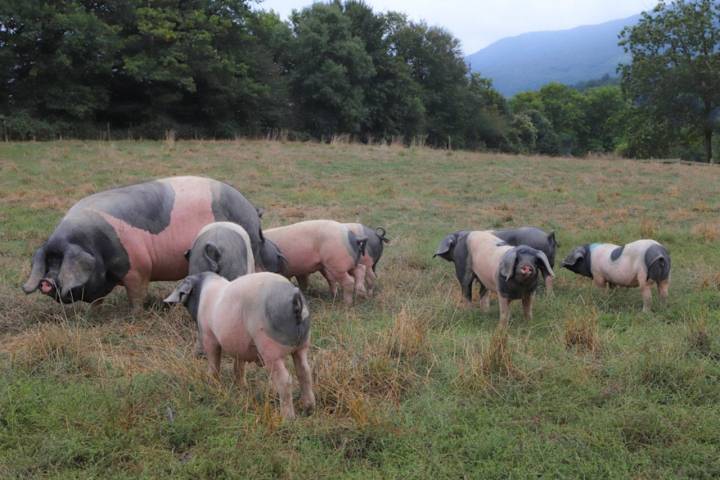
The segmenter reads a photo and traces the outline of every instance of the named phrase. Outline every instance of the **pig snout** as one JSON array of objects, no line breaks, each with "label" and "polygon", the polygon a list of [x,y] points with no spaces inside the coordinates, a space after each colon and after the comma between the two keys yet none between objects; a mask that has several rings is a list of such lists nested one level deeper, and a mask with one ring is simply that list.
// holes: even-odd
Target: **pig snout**
[{"label": "pig snout", "polygon": [[39,283],[39,288],[42,293],[48,295],[54,295],[56,288],[55,282],[53,280],[45,278],[45,279],[41,280],[40,285]]},{"label": "pig snout", "polygon": [[525,264],[520,266],[520,273],[522,277],[527,278],[531,277],[535,274],[535,269],[532,265],[528,264]]}]

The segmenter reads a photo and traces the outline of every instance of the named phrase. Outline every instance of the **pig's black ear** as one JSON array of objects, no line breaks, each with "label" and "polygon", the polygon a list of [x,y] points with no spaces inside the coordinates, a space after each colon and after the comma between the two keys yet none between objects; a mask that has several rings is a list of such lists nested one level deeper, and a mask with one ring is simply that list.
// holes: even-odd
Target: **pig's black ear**
[{"label": "pig's black ear", "polygon": [[440,243],[433,257],[439,256],[444,259],[448,261],[453,261],[453,251],[457,243],[458,233],[456,232],[446,236]]},{"label": "pig's black ear", "polygon": [[189,276],[182,280],[181,282],[169,296],[164,299],[164,303],[171,304],[176,304],[181,303],[186,305],[190,295],[193,290],[196,278],[195,276]]},{"label": "pig's black ear", "polygon": [[553,231],[548,235],[547,240],[549,245],[552,245],[556,247],[560,245],[557,243],[556,236],[554,231]]},{"label": "pig's black ear", "polygon": [[517,248],[511,248],[503,257],[500,264],[499,273],[505,280],[505,281],[509,281],[514,275],[515,271],[515,267],[517,260]]},{"label": "pig's black ear", "polygon": [[220,252],[217,246],[213,242],[208,242],[205,246],[203,251],[205,257],[208,262],[210,270],[216,274],[219,270],[219,263],[221,256]]},{"label": "pig's black ear", "polygon": [[74,288],[84,286],[89,280],[95,267],[96,260],[94,256],[77,245],[71,245],[65,251],[63,259],[58,276],[58,282],[61,288],[60,296],[64,297]]},{"label": "pig's black ear", "polygon": [[260,207],[256,207],[256,210],[259,218],[262,218],[264,213],[264,209]]},{"label": "pig's black ear", "polygon": [[544,252],[538,250],[536,253],[537,260],[536,263],[537,267],[541,269],[544,273],[544,276],[549,276],[553,277],[555,276],[548,259]]},{"label": "pig's black ear", "polygon": [[28,279],[22,288],[25,293],[29,294],[33,292],[38,288],[39,284],[46,272],[45,249],[44,245],[38,249],[33,256],[31,273]]},{"label": "pig's black ear", "polygon": [[571,267],[576,265],[579,261],[584,260],[584,253],[582,248],[577,248],[563,260],[562,265],[564,267]]}]

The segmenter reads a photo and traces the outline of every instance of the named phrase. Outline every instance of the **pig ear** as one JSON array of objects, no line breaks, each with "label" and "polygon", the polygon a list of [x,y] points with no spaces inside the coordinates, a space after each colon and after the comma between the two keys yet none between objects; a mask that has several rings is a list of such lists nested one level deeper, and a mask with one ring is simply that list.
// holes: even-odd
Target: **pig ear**
[{"label": "pig ear", "polygon": [[204,248],[204,255],[210,266],[210,271],[217,273],[219,270],[219,263],[221,255],[219,250],[215,244],[209,241]]},{"label": "pig ear", "polygon": [[549,260],[544,252],[538,250],[536,255],[539,261],[540,262],[536,262],[539,268],[544,271],[544,274],[553,277],[555,276],[553,271],[549,263]]},{"label": "pig ear", "polygon": [[42,246],[37,250],[33,256],[32,265],[30,276],[22,288],[25,293],[29,294],[33,292],[38,288],[39,284],[46,272],[45,251],[45,246]]},{"label": "pig ear", "polygon": [[190,294],[194,287],[194,280],[190,277],[186,277],[175,289],[168,297],[164,299],[164,303],[171,304],[177,304],[179,303],[186,304]]},{"label": "pig ear", "polygon": [[563,264],[562,265],[566,267],[571,266],[573,266],[578,263],[578,261],[584,257],[584,256],[583,252],[579,249],[577,249],[571,253],[568,257],[563,260]]},{"label": "pig ear", "polygon": [[548,244],[556,246],[556,247],[559,246],[556,239],[555,233],[554,231],[550,233],[547,238]]},{"label": "pig ear", "polygon": [[63,260],[58,276],[58,282],[61,288],[61,297],[65,297],[72,289],[86,284],[92,275],[96,261],[94,256],[76,245],[70,245],[65,252]]},{"label": "pig ear", "polygon": [[259,218],[262,218],[264,213],[264,209],[260,207],[256,207],[256,210]]},{"label": "pig ear", "polygon": [[440,256],[448,261],[452,260],[452,253],[451,253],[454,248],[457,241],[457,233],[453,233],[448,235],[442,240],[437,249],[433,257]]},{"label": "pig ear", "polygon": [[501,261],[499,272],[501,276],[505,278],[505,281],[508,281],[514,276],[515,266],[517,259],[517,249],[513,248],[506,253],[503,257]]}]

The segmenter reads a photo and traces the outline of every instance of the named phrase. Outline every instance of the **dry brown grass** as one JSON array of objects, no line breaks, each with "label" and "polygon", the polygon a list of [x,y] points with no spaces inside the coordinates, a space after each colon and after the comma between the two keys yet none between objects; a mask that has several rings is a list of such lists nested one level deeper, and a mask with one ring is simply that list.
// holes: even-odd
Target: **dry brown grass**
[{"label": "dry brown grass", "polygon": [[640,234],[641,238],[654,238],[658,232],[658,227],[657,222],[653,219],[647,218],[643,218],[640,223]]},{"label": "dry brown grass", "polygon": [[515,364],[514,357],[515,350],[509,341],[508,329],[498,326],[487,344],[473,345],[465,345],[464,351],[459,359],[459,373],[454,383],[461,388],[472,390],[481,390],[497,391],[499,383],[508,380],[524,380],[529,376]]},{"label": "dry brown grass", "polygon": [[716,223],[703,222],[693,226],[691,230],[692,235],[699,240],[703,241],[707,243],[716,242],[720,237],[720,224]]},{"label": "dry brown grass", "polygon": [[568,314],[564,324],[563,341],[567,349],[573,349],[579,352],[590,353],[594,355],[600,353],[602,345],[598,328],[598,310],[594,307],[589,307],[581,312],[572,311]]},{"label": "dry brown grass", "polygon": [[364,339],[361,345],[353,345],[349,338],[340,337],[334,348],[319,348],[313,353],[311,361],[314,369],[315,389],[319,408],[329,415],[352,418],[357,424],[367,424],[376,406],[389,403],[397,405],[409,389],[430,372],[432,365],[427,365],[432,355],[424,320],[414,315],[404,307],[394,318],[393,323],[374,337]]}]

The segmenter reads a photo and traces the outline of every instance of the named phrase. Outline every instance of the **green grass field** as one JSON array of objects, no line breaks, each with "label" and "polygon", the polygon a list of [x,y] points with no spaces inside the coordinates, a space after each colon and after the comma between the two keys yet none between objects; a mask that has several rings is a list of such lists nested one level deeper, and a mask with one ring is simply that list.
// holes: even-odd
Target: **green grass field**
[{"label": "green grass field", "polygon": [[[246,141],[230,142],[65,142],[0,144],[0,478],[581,478],[719,478],[720,466],[720,168],[622,160],[525,157],[401,148]],[[379,294],[348,309],[329,295],[322,277],[313,279],[308,297],[313,317],[312,355],[318,405],[316,413],[287,424],[281,421],[263,369],[251,366],[245,391],[232,384],[231,362],[227,359],[220,384],[205,377],[206,362],[193,356],[194,328],[186,311],[155,306],[133,316],[128,312],[125,293],[119,288],[101,308],[90,313],[85,305],[62,306],[39,294],[25,296],[20,289],[29,271],[31,256],[74,202],[90,193],[147,179],[180,174],[206,175],[231,183],[265,211],[264,228],[308,219],[325,218],[385,226],[392,240],[379,266]],[[623,243],[649,236],[667,245],[674,260],[669,304],[654,303],[652,313],[643,314],[638,289],[602,291],[556,264],[556,296],[538,295],[533,322],[525,322],[516,301],[509,331],[498,331],[497,301],[486,315],[463,304],[451,264],[431,257],[438,243],[448,231],[533,224],[558,232],[560,260],[577,244],[595,241]],[[159,300],[173,285],[158,282],[151,291]]]}]

